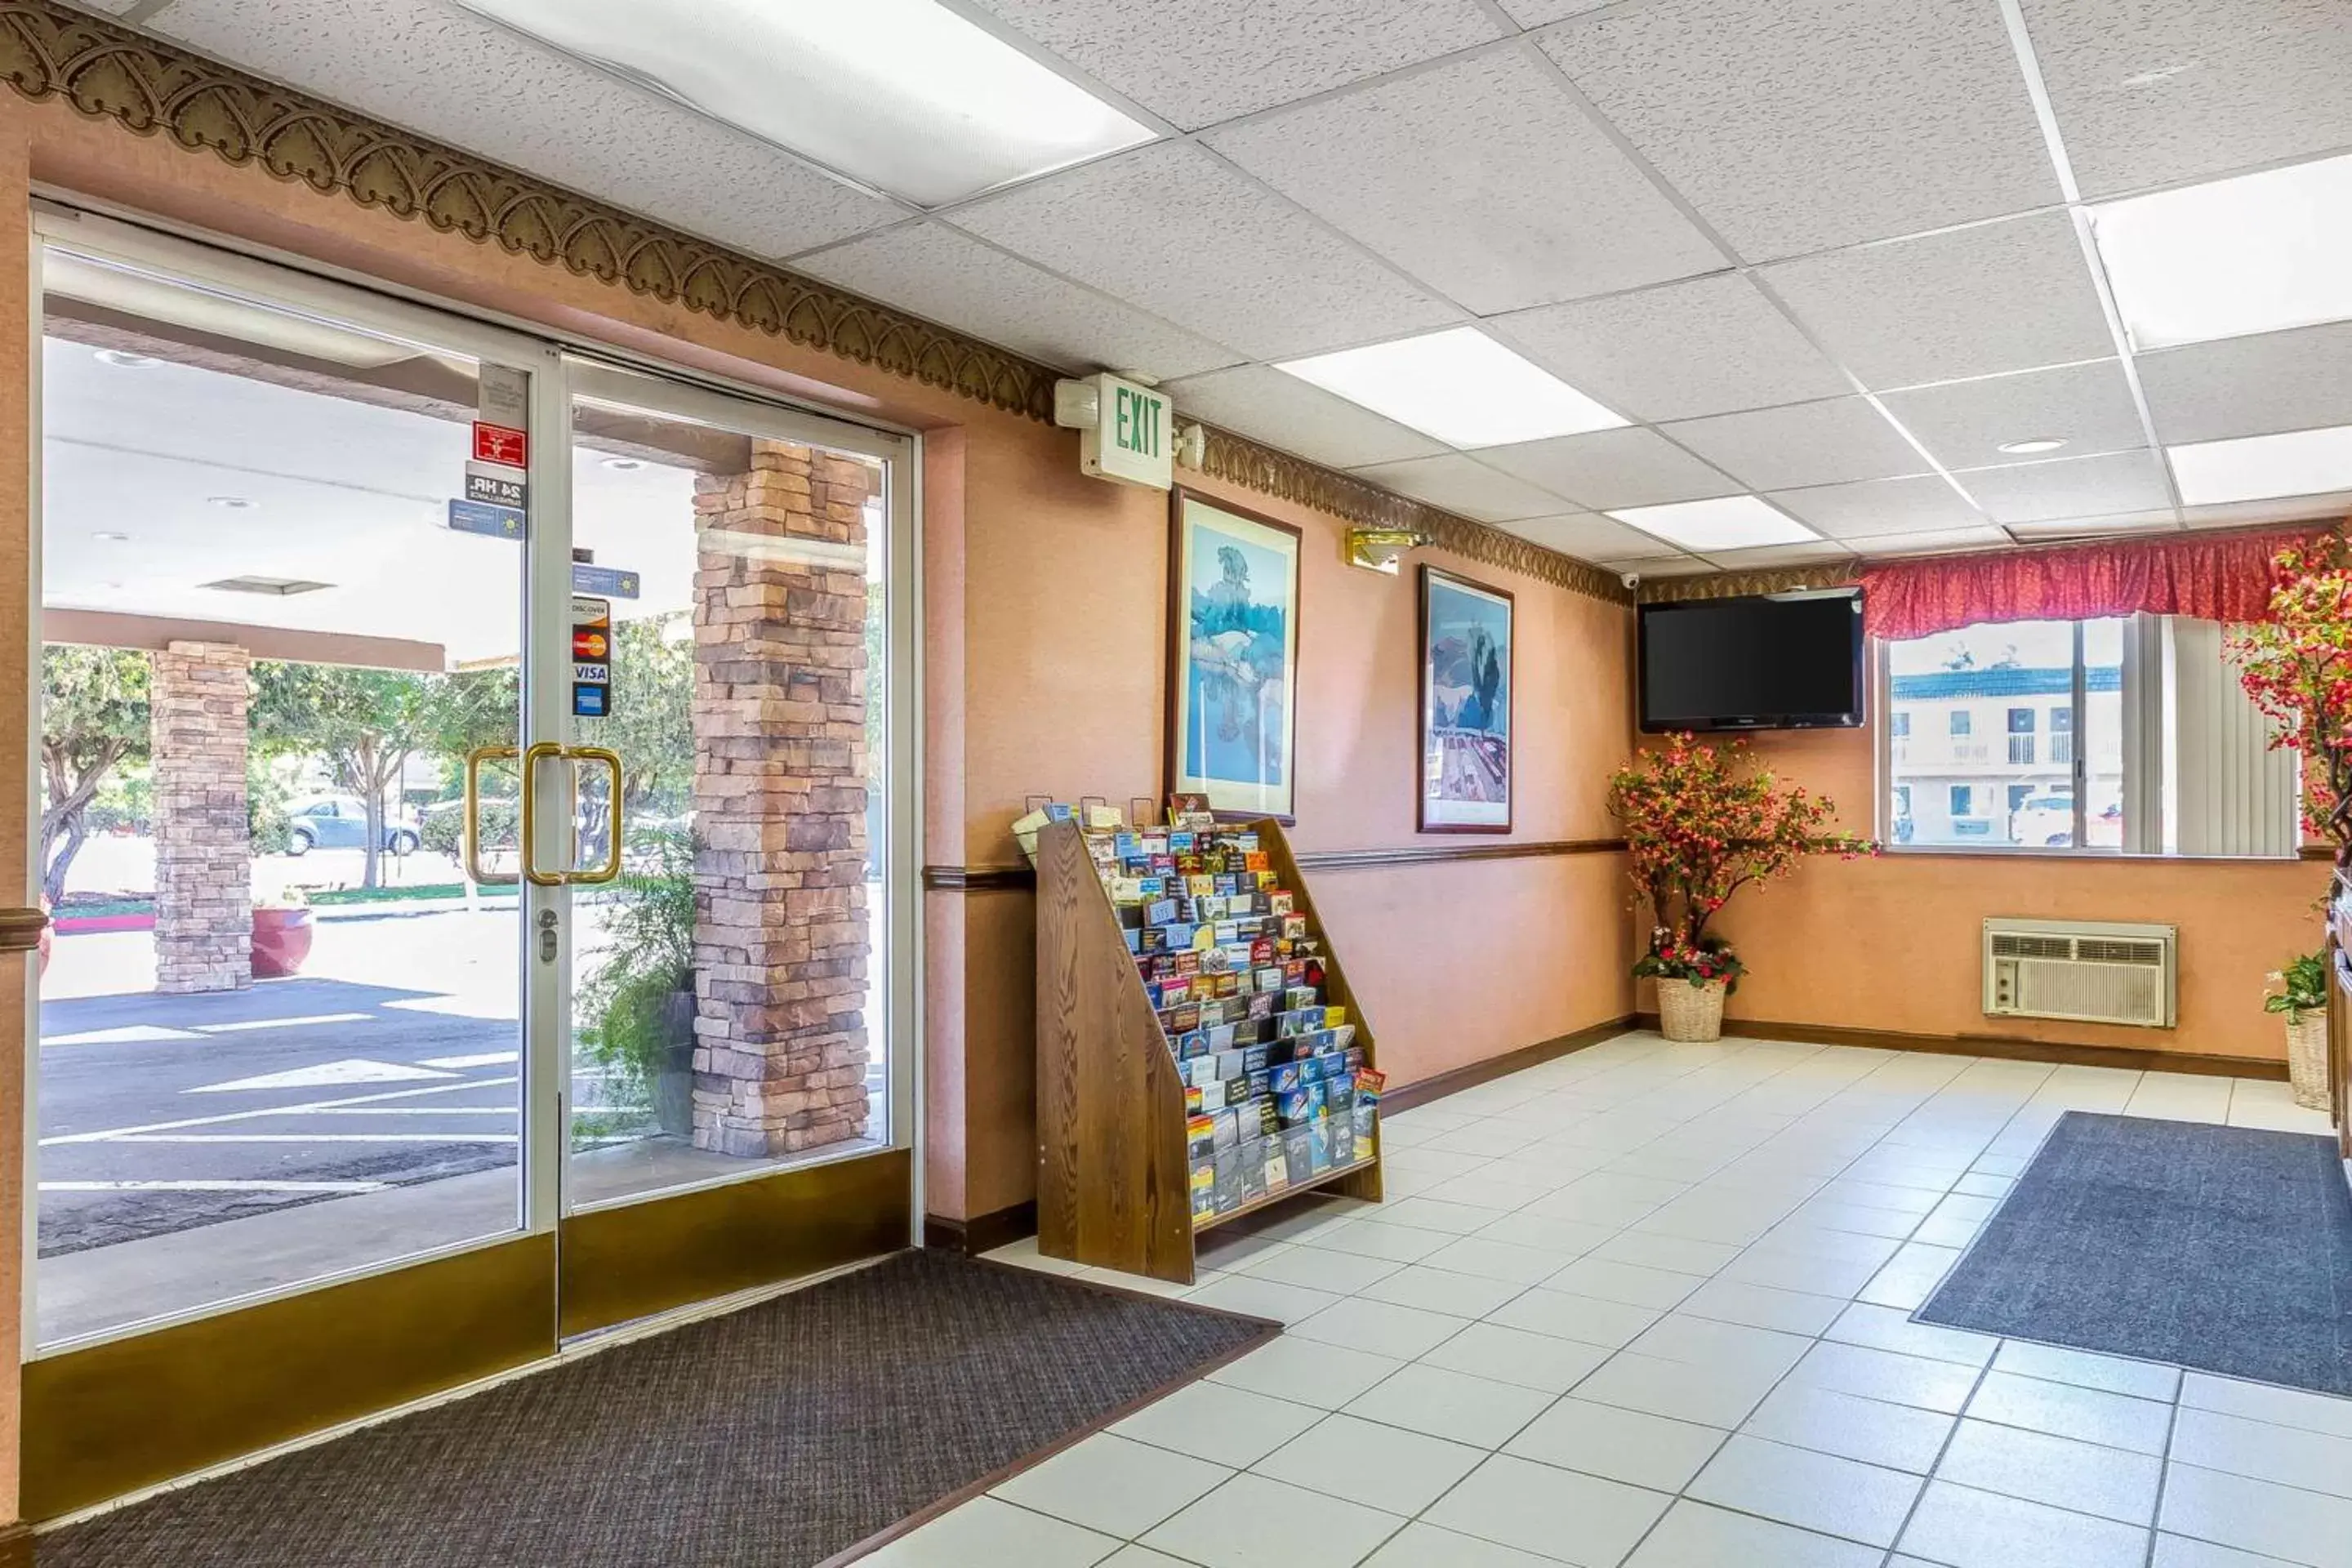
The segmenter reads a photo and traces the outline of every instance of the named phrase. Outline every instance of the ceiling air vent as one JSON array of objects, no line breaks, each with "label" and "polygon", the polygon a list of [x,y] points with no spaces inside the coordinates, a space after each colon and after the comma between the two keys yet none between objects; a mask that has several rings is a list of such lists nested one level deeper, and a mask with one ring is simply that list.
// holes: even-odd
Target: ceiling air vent
[{"label": "ceiling air vent", "polygon": [[282,597],[313,593],[331,588],[333,584],[320,582],[249,575],[220,580],[200,585],[205,589],[234,593]]},{"label": "ceiling air vent", "polygon": [[2177,928],[2172,926],[1996,919],[1985,921],[1983,941],[1983,1010],[1988,1016],[2025,1016],[2161,1027],[2174,1026],[2177,1004]]}]

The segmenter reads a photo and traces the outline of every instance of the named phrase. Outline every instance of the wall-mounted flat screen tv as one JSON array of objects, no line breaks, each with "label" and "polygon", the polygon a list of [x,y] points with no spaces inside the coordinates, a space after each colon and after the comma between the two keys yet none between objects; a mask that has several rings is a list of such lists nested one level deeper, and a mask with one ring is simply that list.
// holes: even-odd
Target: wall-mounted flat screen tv
[{"label": "wall-mounted flat screen tv", "polygon": [[1845,589],[1641,605],[1638,609],[1639,724],[1647,732],[1858,727],[1864,721],[1866,686],[1861,590]]}]

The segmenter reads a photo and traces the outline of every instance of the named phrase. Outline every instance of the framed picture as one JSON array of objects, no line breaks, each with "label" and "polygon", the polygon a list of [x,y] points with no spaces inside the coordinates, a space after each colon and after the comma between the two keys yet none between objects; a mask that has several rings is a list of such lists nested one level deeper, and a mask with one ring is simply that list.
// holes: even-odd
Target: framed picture
[{"label": "framed picture", "polygon": [[1508,833],[1512,823],[1513,599],[1510,594],[1471,582],[1423,563],[1420,569],[1419,831]]},{"label": "framed picture", "polygon": [[1167,762],[1167,791],[1203,795],[1219,816],[1294,818],[1294,754],[1298,637],[1300,531],[1180,489],[1172,491]]}]

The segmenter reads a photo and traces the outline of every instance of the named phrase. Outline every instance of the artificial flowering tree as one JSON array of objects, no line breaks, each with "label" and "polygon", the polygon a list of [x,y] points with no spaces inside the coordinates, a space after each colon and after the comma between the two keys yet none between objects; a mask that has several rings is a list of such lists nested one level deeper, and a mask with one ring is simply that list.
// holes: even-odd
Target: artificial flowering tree
[{"label": "artificial flowering tree", "polygon": [[1745,968],[1727,944],[1708,925],[1740,888],[1782,876],[1808,855],[1834,854],[1850,858],[1876,852],[1871,840],[1831,829],[1834,804],[1795,784],[1784,788],[1769,770],[1746,766],[1746,743],[1738,740],[1719,748],[1681,732],[1638,754],[1612,778],[1608,807],[1625,827],[1633,884],[1652,912],[1653,928],[1647,950],[1634,966],[1634,974],[1660,980],[1662,1011],[1668,1003],[1667,983],[1680,981],[1709,997],[1719,1018],[1720,1000]]},{"label": "artificial flowering tree", "polygon": [[2287,545],[2274,556],[2268,619],[2237,629],[2228,641],[2243,689],[2272,724],[2272,747],[2295,750],[2302,755],[2302,808],[2307,827],[2334,845],[2337,867],[2352,869],[2352,545],[2339,531]]}]

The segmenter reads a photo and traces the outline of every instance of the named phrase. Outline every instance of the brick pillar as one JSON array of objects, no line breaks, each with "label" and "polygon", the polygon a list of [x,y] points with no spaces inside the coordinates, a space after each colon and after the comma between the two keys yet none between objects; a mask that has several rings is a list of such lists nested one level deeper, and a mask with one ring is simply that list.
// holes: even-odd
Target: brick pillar
[{"label": "brick pillar", "polygon": [[[732,1154],[770,1157],[859,1137],[867,1126],[866,999],[869,942],[864,868],[866,855],[865,529],[861,509],[875,482],[867,466],[799,446],[759,439],[747,474],[698,477],[694,730],[698,901],[694,1146]],[[824,560],[808,561],[786,541],[823,542]]]},{"label": "brick pillar", "polygon": [[155,943],[158,991],[182,993],[240,989],[251,984],[251,885],[247,791],[248,653],[239,646],[174,641],[152,657],[151,694],[156,906]]}]

